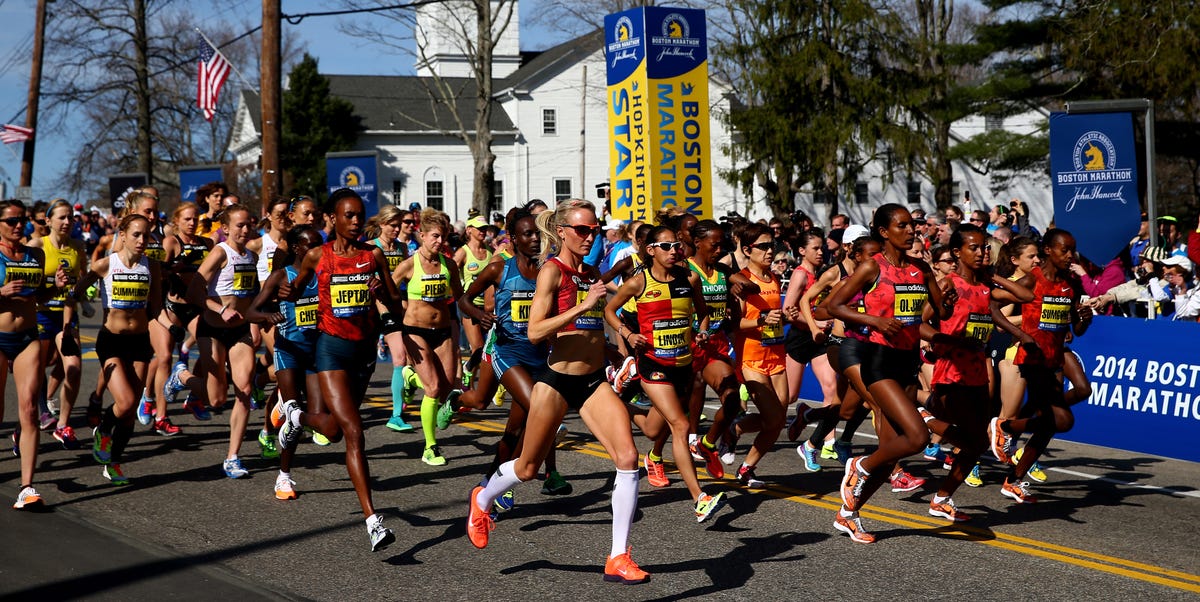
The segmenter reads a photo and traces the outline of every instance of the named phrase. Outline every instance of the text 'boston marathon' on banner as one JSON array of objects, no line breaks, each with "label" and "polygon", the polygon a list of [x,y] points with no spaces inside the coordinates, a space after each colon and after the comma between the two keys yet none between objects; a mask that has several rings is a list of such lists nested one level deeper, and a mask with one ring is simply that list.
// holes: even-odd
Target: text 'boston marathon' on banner
[{"label": "text 'boston marathon' on banner", "polygon": [[349,151],[347,152],[331,152],[326,154],[327,192],[331,193],[342,188],[349,188],[357,193],[363,199],[366,217],[374,216],[379,211],[378,192],[378,151]]},{"label": "text 'boston marathon' on banner", "polygon": [[1098,265],[1103,265],[1115,257],[1139,230],[1141,207],[1138,192],[1138,176],[1131,115],[1126,113],[1070,114],[1058,112],[1050,115],[1050,165],[1056,226],[1072,232],[1076,239],[1078,252]]},{"label": "text 'boston marathon' on banner", "polygon": [[707,48],[705,13],[701,10],[664,7],[642,7],[607,16],[605,20],[609,118],[612,215],[621,220],[649,220],[662,208],[678,206],[698,216],[712,217]]}]

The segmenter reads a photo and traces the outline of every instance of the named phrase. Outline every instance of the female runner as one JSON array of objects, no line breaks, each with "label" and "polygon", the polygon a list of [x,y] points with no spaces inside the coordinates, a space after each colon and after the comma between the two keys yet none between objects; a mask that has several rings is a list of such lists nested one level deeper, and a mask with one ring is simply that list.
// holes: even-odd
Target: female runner
[{"label": "female runner", "polygon": [[323,404],[322,410],[302,412],[296,399],[286,400],[280,410],[283,420],[278,440],[285,449],[294,448],[305,425],[334,441],[344,437],[346,444],[345,464],[364,514],[372,551],[381,550],[396,540],[392,531],[383,526],[383,517],[375,512],[369,485],[370,475],[365,453],[365,441],[359,409],[375,367],[378,330],[374,302],[381,298],[390,311],[403,317],[400,295],[387,269],[387,260],[379,247],[358,242],[366,222],[363,200],[352,190],[343,187],[330,194],[329,206],[333,208],[334,234],[327,244],[310,249],[291,284],[281,283],[279,297],[296,300],[312,279],[317,280],[319,295],[316,352],[316,367]]},{"label": "female runner", "polygon": [[[259,283],[265,282],[275,268],[273,261],[275,254],[287,252],[285,236],[291,227],[288,217],[290,203],[286,199],[277,198],[268,207],[268,216],[269,228],[265,234],[246,243],[246,248],[257,256],[256,269]],[[256,353],[255,366],[255,379],[252,392],[252,403],[263,403],[265,407],[263,427],[257,437],[262,457],[268,459],[279,457],[280,451],[277,446],[274,429],[270,427],[270,417],[277,402],[277,396],[266,397],[263,391],[270,381],[268,366],[260,362]],[[251,333],[255,351],[262,344],[266,351],[264,360],[273,367],[273,361],[275,345],[275,330],[273,324],[251,322]]]},{"label": "female runner", "polygon": [[[847,463],[841,489],[843,504],[835,519],[834,527],[848,534],[857,543],[874,543],[875,537],[863,528],[858,511],[884,481],[888,480],[898,460],[921,450],[929,443],[929,433],[908,390],[917,383],[919,330],[926,302],[930,301],[944,320],[953,308],[954,293],[943,296],[928,265],[906,255],[914,240],[913,224],[908,209],[890,202],[876,210],[872,225],[874,236],[883,239],[883,250],[859,266],[842,287],[832,293],[827,301],[829,313],[843,322],[868,327],[868,341],[846,338],[842,345],[843,369],[855,364],[861,366],[860,374],[874,404],[879,447],[869,456],[851,458]],[[864,291],[862,314],[849,304],[856,291]]]},{"label": "female runner", "polygon": [[632,559],[626,543],[637,505],[638,475],[637,456],[627,411],[604,377],[605,348],[602,311],[606,288],[595,268],[582,263],[600,231],[593,204],[582,200],[566,200],[537,217],[544,260],[554,248],[559,252],[539,269],[535,292],[530,306],[529,339],[534,345],[553,341],[548,368],[533,387],[522,455],[501,465],[486,486],[475,487],[470,494],[467,532],[473,546],[485,548],[494,525],[488,511],[496,498],[519,483],[534,479],[553,441],[555,433],[568,408],[575,409],[615,462],[616,472],[611,500],[613,512],[612,541],[603,579],[624,584],[645,583],[650,577]]},{"label": "female runner", "polygon": [[[689,400],[693,379],[691,346],[694,337],[700,344],[708,338],[709,317],[698,276],[677,263],[682,254],[682,245],[669,227],[661,225],[653,228],[647,235],[646,250],[650,259],[647,268],[625,281],[605,308],[605,319],[627,342],[635,355],[644,394],[650,399],[653,408],[640,424],[646,438],[657,441],[666,427],[672,436],[675,461],[695,504],[694,512],[698,522],[706,520],[721,504],[723,492],[714,496],[703,492],[698,483],[688,443],[689,423],[683,400]],[[630,299],[635,299],[640,329],[637,333],[629,333],[615,311]],[[693,315],[699,315],[699,334],[693,335]],[[652,464],[662,463],[647,454],[645,462],[649,473]]]},{"label": "female runner", "polygon": [[[400,322],[381,304],[377,302],[377,309],[380,313],[382,330],[381,339],[393,366],[391,385],[393,400],[393,413],[386,425],[389,429],[400,432],[407,432],[413,430],[412,426],[403,419],[403,412],[405,404],[404,387],[405,383],[404,370],[407,363],[407,356],[404,348]],[[399,237],[404,226],[402,221],[408,213],[393,205],[385,205],[373,219],[374,227],[368,227],[368,237],[372,237],[370,242],[381,249],[388,263],[389,273],[393,273],[400,263],[409,255],[407,246]]]},{"label": "female runner", "polygon": [[[1024,383],[1029,399],[1017,418],[1002,420],[994,418],[989,425],[989,440],[993,454],[1003,463],[1009,463],[1008,450],[1012,437],[1028,431],[1033,433],[1003,485],[1000,493],[1021,503],[1032,503],[1037,500],[1028,490],[1028,483],[1023,479],[1055,434],[1069,431],[1073,427],[1074,419],[1070,406],[1090,396],[1090,389],[1082,370],[1066,368],[1065,340],[1069,332],[1082,337],[1094,317],[1090,307],[1080,305],[1081,284],[1069,268],[1075,257],[1075,239],[1068,231],[1051,228],[1042,239],[1045,262],[1017,282],[1033,292],[1033,300],[1023,305],[1021,330],[1033,339],[1019,346],[1014,362],[1020,371],[1019,383]],[[1060,373],[1068,373],[1083,382],[1064,393]]]},{"label": "female runner", "polygon": [[443,212],[427,208],[420,214],[420,233],[421,247],[410,257],[400,263],[391,275],[394,285],[407,281],[408,302],[401,324],[404,347],[424,390],[420,413],[426,443],[421,461],[432,466],[445,466],[446,460],[436,442],[435,427],[440,430],[449,425],[453,411],[448,400],[452,380],[458,374],[457,341],[452,335],[450,305],[463,294],[456,264],[440,253],[445,239],[451,229],[449,219]]},{"label": "female runner", "polygon": [[47,300],[63,289],[67,281],[66,272],[60,268],[55,273],[55,288],[43,287],[45,257],[41,250],[28,247],[21,243],[27,218],[24,206],[19,201],[2,201],[0,205],[0,285],[0,389],[4,386],[11,367],[13,374],[30,375],[15,381],[18,404],[19,427],[13,435],[14,449],[20,457],[20,481],[14,509],[42,506],[42,498],[32,485],[37,458],[39,431],[37,405],[35,399],[44,383],[45,373],[38,337],[36,304]]},{"label": "female runner", "polygon": [[[472,282],[489,263],[492,257],[491,251],[485,247],[484,242],[488,225],[483,218],[475,217],[468,220],[466,226],[466,243],[455,252],[454,259],[462,276],[462,289],[469,288]],[[472,357],[483,347],[486,329],[468,315],[468,319],[462,322],[463,327]],[[472,300],[473,305],[486,312],[489,299],[481,294]]]},{"label": "female runner", "polygon": [[244,317],[259,289],[256,255],[246,247],[252,228],[249,208],[236,203],[220,213],[220,221],[225,240],[215,246],[201,265],[189,288],[188,299],[192,304],[203,308],[197,327],[197,338],[202,369],[206,375],[206,398],[213,407],[222,407],[227,400],[228,384],[226,365],[234,386],[235,403],[230,415],[230,439],[222,469],[227,477],[233,479],[248,475],[238,456],[248,422],[253,384],[255,357],[249,324]]},{"label": "female runner", "polygon": [[96,351],[114,401],[106,411],[99,426],[93,433],[93,458],[103,466],[102,476],[117,485],[128,484],[120,463],[124,450],[132,434],[136,416],[137,392],[142,390],[152,352],[149,333],[150,316],[158,314],[162,298],[159,262],[152,261],[143,254],[150,239],[151,222],[142,215],[136,213],[124,217],[117,228],[120,235],[120,249],[93,263],[91,269],[76,285],[64,314],[64,319],[71,319],[73,312],[73,299],[81,296],[96,280],[103,280],[99,291],[107,314],[96,341]]}]

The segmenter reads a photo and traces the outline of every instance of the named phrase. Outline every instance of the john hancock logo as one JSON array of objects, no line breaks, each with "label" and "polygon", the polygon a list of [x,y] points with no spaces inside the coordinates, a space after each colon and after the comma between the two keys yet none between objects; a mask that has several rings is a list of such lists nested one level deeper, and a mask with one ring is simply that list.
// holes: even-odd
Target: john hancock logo
[{"label": "john hancock logo", "polygon": [[1124,185],[1133,181],[1133,173],[1131,168],[1117,168],[1116,155],[1116,148],[1108,136],[1101,132],[1092,130],[1085,133],[1076,141],[1073,151],[1073,171],[1058,173],[1056,179],[1059,185],[1075,185],[1072,196],[1064,206],[1065,211],[1071,212],[1079,201],[1092,201],[1099,200],[1118,201],[1122,204],[1127,204],[1128,200],[1124,197]]},{"label": "john hancock logo", "polygon": [[633,24],[630,18],[626,16],[622,16],[617,19],[613,33],[614,42],[609,44],[607,49],[611,59],[610,66],[615,66],[619,61],[627,59],[638,60],[637,50],[641,44],[641,38],[634,36]]},{"label": "john hancock logo", "polygon": [[651,43],[662,48],[655,60],[659,63],[667,57],[684,57],[695,62],[695,50],[700,47],[702,41],[691,36],[689,23],[681,13],[670,13],[663,20],[661,27],[661,35],[651,37]]}]

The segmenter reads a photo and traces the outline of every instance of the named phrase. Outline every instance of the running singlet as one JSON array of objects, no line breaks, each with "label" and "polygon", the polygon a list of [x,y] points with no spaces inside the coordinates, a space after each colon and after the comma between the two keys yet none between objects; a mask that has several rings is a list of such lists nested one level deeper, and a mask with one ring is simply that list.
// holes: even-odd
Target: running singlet
[{"label": "running singlet", "polygon": [[42,287],[44,278],[43,266],[36,261],[30,253],[26,252],[21,260],[12,260],[0,252],[0,280],[5,285],[18,280],[23,281],[23,286],[15,295],[20,296],[32,296]]},{"label": "running singlet", "polygon": [[[463,268],[463,289],[466,290],[482,270],[487,266],[491,259],[492,255],[491,251],[485,249],[485,255],[483,259],[477,258],[468,247],[464,247],[466,257]],[[480,308],[485,307],[485,298],[481,294],[472,300],[472,304]]]},{"label": "running singlet", "polygon": [[[629,256],[632,263],[631,271],[629,277],[632,278],[646,268],[639,253],[634,253]],[[622,312],[626,312],[632,314],[636,314],[637,308],[636,297],[632,297],[624,303],[620,309]]]},{"label": "running singlet", "polygon": [[[728,315],[728,283],[724,273],[714,268],[712,277],[705,275],[693,259],[688,259],[689,268],[699,276],[701,283],[701,291],[709,312],[709,331],[713,332],[721,330]],[[695,320],[694,328],[698,330],[700,320],[698,315]]]},{"label": "running singlet", "polygon": [[414,255],[413,260],[413,272],[406,287],[408,298],[412,300],[417,299],[427,303],[443,303],[448,304],[452,302],[452,292],[449,285],[449,270],[444,255],[438,254],[439,270],[433,273],[425,273],[421,265],[421,257]]},{"label": "running singlet", "polygon": [[[816,282],[817,278],[814,273],[807,268],[803,263],[796,267],[791,276],[791,280],[794,281],[798,278],[805,277],[805,283],[799,292],[798,301]],[[806,321],[800,320],[797,327],[808,331],[808,325]],[[814,308],[819,301],[815,298],[810,305],[810,310]],[[794,329],[797,325],[793,325]]]},{"label": "running singlet", "polygon": [[194,273],[198,271],[199,267],[207,256],[209,252],[209,247],[201,242],[199,236],[194,243],[185,243],[179,236],[175,236],[180,245],[180,254],[177,258],[180,262],[179,273]]},{"label": "running singlet", "polygon": [[1036,280],[1033,289],[1034,299],[1022,306],[1022,330],[1031,336],[1041,351],[1045,362],[1039,362],[1037,358],[1028,355],[1024,347],[1019,347],[1014,362],[1016,364],[1039,364],[1053,368],[1062,367],[1065,339],[1071,325],[1071,310],[1076,291],[1071,282],[1067,281],[1052,282],[1047,279],[1039,266],[1030,271]]},{"label": "running singlet", "polygon": [[664,283],[651,276],[651,270],[647,269],[643,271],[645,285],[640,294],[635,296],[637,307],[639,331],[645,335],[650,346],[646,353],[646,358],[666,366],[688,366],[692,359],[691,344],[693,336],[692,321],[694,310],[692,299],[693,292],[687,277],[688,271],[671,270],[672,279]]},{"label": "running singlet", "polygon": [[259,282],[264,282],[272,271],[272,261],[277,249],[279,245],[268,233],[261,237],[262,243],[256,266]]},{"label": "running singlet", "polygon": [[395,249],[389,251],[385,247],[383,242],[379,237],[370,242],[381,249],[387,262],[388,269],[388,273],[391,274],[405,257],[404,251],[405,247],[398,241],[393,241]]},{"label": "running singlet", "polygon": [[247,249],[241,254],[236,253],[228,243],[222,242],[216,245],[223,249],[227,257],[226,264],[209,284],[208,293],[210,297],[222,296],[251,297],[257,294],[259,286],[258,274],[256,269],[257,257],[253,252]]},{"label": "running singlet", "polygon": [[497,318],[496,326],[498,339],[503,342],[527,340],[528,324],[531,304],[536,286],[536,282],[523,276],[518,267],[516,257],[505,261],[500,281],[495,294],[495,314]]},{"label": "running singlet", "polygon": [[43,250],[45,254],[44,279],[46,287],[54,287],[55,275],[60,266],[65,263],[64,267],[68,280],[68,288],[48,300],[37,308],[41,311],[54,311],[61,312],[64,306],[67,292],[74,287],[81,274],[82,263],[80,253],[77,249],[69,244],[60,249],[54,246],[48,236],[44,240]]},{"label": "running singlet", "polygon": [[879,275],[874,287],[865,294],[863,301],[865,313],[887,319],[895,319],[901,323],[902,329],[890,338],[872,329],[869,335],[869,341],[884,346],[909,350],[916,349],[920,340],[919,329],[922,322],[922,313],[928,298],[929,292],[925,282],[926,276],[920,269],[911,264],[902,268],[891,264],[881,252],[873,256],[879,267]]},{"label": "running singlet", "polygon": [[368,248],[361,249],[351,257],[338,257],[330,246],[326,246],[316,270],[319,294],[318,326],[321,332],[349,340],[359,341],[375,336],[376,313],[373,309],[374,297],[369,287],[371,279],[375,276],[377,268],[372,249]]},{"label": "running singlet", "polygon": [[[302,331],[310,331],[316,329],[319,306],[318,278],[311,278],[297,300],[293,301],[281,300],[279,303],[280,311],[284,317],[284,322],[279,325],[279,332],[288,340],[305,342]],[[286,274],[286,282],[290,283],[294,281],[299,272],[291,265],[284,267]]]},{"label": "running singlet", "polygon": [[144,256],[133,266],[126,266],[117,252],[108,257],[109,263],[109,270],[102,282],[100,293],[103,306],[107,309],[133,310],[146,308],[150,291],[150,278],[149,259]]},{"label": "running singlet", "polygon": [[[590,272],[583,272],[572,269],[556,257],[549,258],[556,264],[561,273],[560,283],[553,315],[559,315],[568,311],[573,307],[583,303],[586,298],[588,289],[598,279]],[[564,332],[579,330],[602,330],[604,322],[603,317],[602,303],[579,316],[575,321],[564,328]]]},{"label": "running singlet", "polygon": [[[764,325],[753,328],[738,330],[735,337],[734,347],[735,353],[743,369],[750,369],[762,374],[770,375],[777,374],[785,369],[785,354],[783,323],[773,325]],[[759,287],[759,292],[746,298],[743,318],[755,320],[773,310],[781,309],[780,283],[772,273],[769,280],[764,280],[745,268],[740,273]]]},{"label": "running singlet", "polygon": [[956,345],[939,345],[934,348],[938,357],[934,369],[932,384],[956,384],[972,386],[985,386],[988,382],[988,371],[990,367],[984,348],[994,329],[990,308],[990,287],[984,283],[968,284],[957,272],[952,272],[948,276],[959,297],[951,316],[939,322],[939,331],[944,334],[969,338],[978,343],[977,349],[965,349]]},{"label": "running singlet", "polygon": [[143,252],[146,258],[161,262],[166,260],[167,253],[162,243],[162,238],[155,234],[148,234],[146,244]]}]

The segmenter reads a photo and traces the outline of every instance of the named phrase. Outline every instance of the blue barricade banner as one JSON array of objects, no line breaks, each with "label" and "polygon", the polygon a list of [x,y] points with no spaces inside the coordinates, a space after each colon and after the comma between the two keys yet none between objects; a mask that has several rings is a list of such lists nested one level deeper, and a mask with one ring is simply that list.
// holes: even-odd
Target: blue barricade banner
[{"label": "blue barricade banner", "polygon": [[1079,355],[1092,388],[1091,398],[1072,406],[1076,419],[1075,428],[1059,437],[1067,440],[1191,461],[1200,463],[1200,447],[1195,443],[1200,430],[1200,345],[1200,324],[1194,323],[1097,316],[1085,335],[1071,342],[1071,348]]},{"label": "blue barricade banner", "polygon": [[200,165],[180,167],[178,173],[179,177],[181,201],[195,202],[196,191],[201,186],[208,183],[222,181],[223,177],[222,166],[218,165]]},{"label": "blue barricade banner", "polygon": [[1137,188],[1138,174],[1131,113],[1073,114],[1057,112],[1050,115],[1050,167],[1056,226],[1070,231],[1076,239],[1078,252],[1098,265],[1104,265],[1118,254],[1138,231],[1141,211]]},{"label": "blue barricade banner", "polygon": [[377,171],[378,155],[377,151],[356,151],[348,152],[326,153],[326,163],[328,194],[342,188],[351,188],[363,198],[367,218],[375,215],[379,208]]}]

